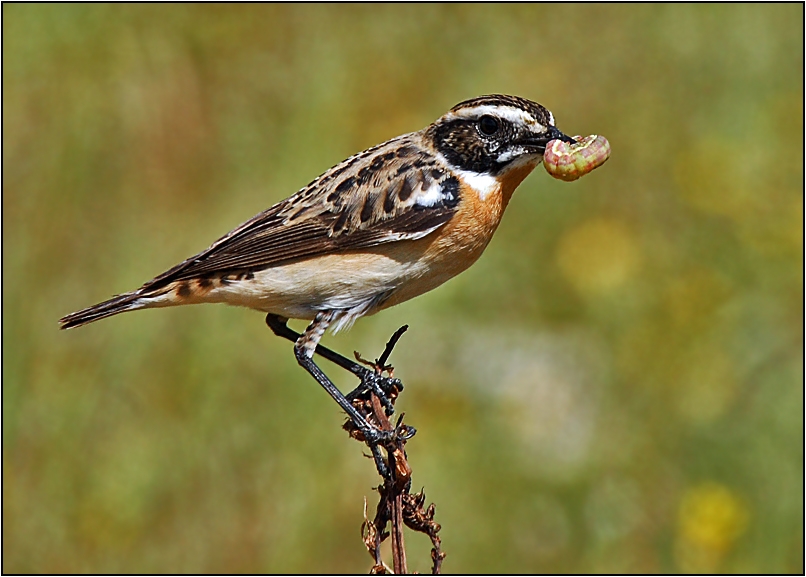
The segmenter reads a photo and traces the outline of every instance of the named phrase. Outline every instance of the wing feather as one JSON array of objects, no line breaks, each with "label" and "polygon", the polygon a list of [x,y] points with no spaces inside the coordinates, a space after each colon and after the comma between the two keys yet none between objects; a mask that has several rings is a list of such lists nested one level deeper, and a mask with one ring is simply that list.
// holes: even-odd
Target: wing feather
[{"label": "wing feather", "polygon": [[[413,133],[393,140],[352,157],[329,170],[297,193],[244,223],[212,244],[208,249],[188,259],[145,284],[138,292],[156,290],[174,281],[202,276],[266,268],[288,261],[313,257],[338,251],[361,250],[389,242],[421,238],[438,229],[452,218],[458,202],[457,188],[446,180],[443,172],[434,168],[435,160],[423,153],[418,141],[421,133]],[[443,186],[447,194],[443,199],[439,195]]]}]

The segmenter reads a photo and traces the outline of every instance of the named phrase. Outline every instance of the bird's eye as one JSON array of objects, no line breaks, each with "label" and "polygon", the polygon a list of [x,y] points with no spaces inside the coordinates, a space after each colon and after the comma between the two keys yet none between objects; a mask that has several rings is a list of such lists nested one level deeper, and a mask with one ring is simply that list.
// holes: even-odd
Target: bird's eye
[{"label": "bird's eye", "polygon": [[479,119],[478,126],[480,131],[485,135],[490,136],[494,134],[498,131],[499,127],[499,123],[497,119],[492,116],[488,115],[484,115]]}]

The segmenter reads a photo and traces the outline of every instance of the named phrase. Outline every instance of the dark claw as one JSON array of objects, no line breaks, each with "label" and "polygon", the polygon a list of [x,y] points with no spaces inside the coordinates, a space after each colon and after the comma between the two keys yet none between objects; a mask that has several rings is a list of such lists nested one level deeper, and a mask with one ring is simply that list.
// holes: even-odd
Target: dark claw
[{"label": "dark claw", "polygon": [[399,425],[395,430],[395,438],[406,441],[412,438],[416,433],[416,428],[406,425]]},{"label": "dark claw", "polygon": [[394,407],[390,397],[403,389],[402,383],[399,379],[380,376],[371,371],[368,371],[361,376],[361,383],[352,391],[345,396],[351,403],[354,399],[359,398],[369,392],[374,393],[383,405],[387,416],[394,414]]},{"label": "dark claw", "polygon": [[365,428],[363,427],[359,429],[367,444],[373,447],[385,444],[392,439],[395,434],[395,431],[387,431],[374,427]]}]

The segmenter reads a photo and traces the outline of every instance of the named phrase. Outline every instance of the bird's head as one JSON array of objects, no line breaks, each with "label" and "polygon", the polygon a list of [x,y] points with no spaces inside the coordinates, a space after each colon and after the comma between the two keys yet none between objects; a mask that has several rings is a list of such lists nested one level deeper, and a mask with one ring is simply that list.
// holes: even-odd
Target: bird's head
[{"label": "bird's head", "polygon": [[461,102],[427,128],[425,133],[436,149],[450,164],[459,169],[476,173],[496,176],[512,168],[531,163],[535,164],[541,159],[548,141],[559,139],[573,144],[574,140],[555,128],[553,114],[541,105],[523,98],[504,95],[488,95]]}]

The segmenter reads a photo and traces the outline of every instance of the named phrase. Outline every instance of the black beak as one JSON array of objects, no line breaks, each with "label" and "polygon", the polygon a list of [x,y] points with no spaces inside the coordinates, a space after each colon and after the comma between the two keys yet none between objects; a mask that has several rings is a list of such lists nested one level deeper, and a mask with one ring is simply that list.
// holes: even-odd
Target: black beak
[{"label": "black beak", "polygon": [[566,135],[554,126],[551,126],[546,133],[544,133],[539,136],[528,137],[524,142],[520,143],[536,148],[538,152],[542,153],[545,152],[546,145],[553,140],[560,140],[570,144],[574,144],[577,142],[574,139]]},{"label": "black beak", "polygon": [[553,126],[549,127],[549,140],[560,140],[567,143],[571,144],[575,144],[576,142],[574,139],[564,134],[560,130]]}]

